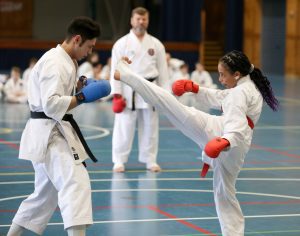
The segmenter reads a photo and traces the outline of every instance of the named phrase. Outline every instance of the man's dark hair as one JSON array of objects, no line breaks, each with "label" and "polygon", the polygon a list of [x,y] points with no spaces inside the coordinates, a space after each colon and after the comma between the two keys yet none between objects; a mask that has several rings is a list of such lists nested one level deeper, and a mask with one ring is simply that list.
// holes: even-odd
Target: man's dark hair
[{"label": "man's dark hair", "polygon": [[101,32],[99,24],[88,17],[83,16],[79,16],[81,17],[74,18],[69,25],[67,29],[66,41],[68,42],[72,37],[76,35],[80,35],[82,38],[82,45],[86,40],[90,40],[94,38],[98,38],[100,36]]}]

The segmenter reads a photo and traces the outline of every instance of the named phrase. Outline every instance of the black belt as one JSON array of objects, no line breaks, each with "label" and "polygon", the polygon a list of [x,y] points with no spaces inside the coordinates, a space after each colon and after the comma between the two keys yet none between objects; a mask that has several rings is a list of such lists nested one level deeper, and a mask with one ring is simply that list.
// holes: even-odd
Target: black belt
[{"label": "black belt", "polygon": [[152,82],[156,80],[158,78],[154,77],[155,78],[144,78],[150,82]]},{"label": "black belt", "polygon": [[[135,91],[133,91],[132,96],[132,111],[133,111],[137,110],[135,108]],[[147,81],[152,82],[156,80],[158,78],[156,77],[152,78],[145,78]],[[153,108],[153,112],[155,110],[154,106]]]},{"label": "black belt", "polygon": [[[71,125],[77,134],[85,150],[94,163],[98,161],[91,151],[86,142],[80,130],[78,125],[74,119],[72,114],[65,114],[63,118],[64,121],[68,121]],[[36,119],[53,119],[49,117],[43,112],[32,112],[31,110],[31,118]]]}]

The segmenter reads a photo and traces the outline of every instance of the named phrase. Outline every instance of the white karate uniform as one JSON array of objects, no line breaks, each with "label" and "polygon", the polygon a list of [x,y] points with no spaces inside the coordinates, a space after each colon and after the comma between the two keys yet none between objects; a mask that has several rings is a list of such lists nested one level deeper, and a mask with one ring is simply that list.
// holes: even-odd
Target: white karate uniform
[{"label": "white karate uniform", "polygon": [[132,88],[121,82],[113,79],[114,72],[117,64],[121,57],[126,56],[133,61],[130,66],[134,71],[145,79],[156,78],[152,83],[168,88],[168,72],[164,45],[157,39],[146,33],[141,42],[131,30],[130,33],[119,39],[114,45],[112,50],[111,79],[112,94],[121,94],[126,100],[127,106],[122,113],[115,114],[115,118],[112,143],[112,159],[115,164],[122,164],[127,162],[129,154],[131,150],[135,132],[136,123],[138,121],[139,161],[143,163],[147,163],[147,167],[149,168],[156,163],[158,148],[158,115],[152,106],[145,102],[143,98],[137,93],[133,94]]},{"label": "white karate uniform", "polygon": [[87,171],[81,163],[88,157],[79,139],[69,122],[62,120],[70,104],[76,83],[76,76],[77,62],[73,61],[70,57],[60,45],[46,52],[33,68],[29,82],[29,106],[31,111],[38,112],[43,112],[53,119],[29,119],[23,132],[20,145],[19,158],[32,161],[33,166],[35,170],[35,190],[28,198],[23,201],[13,220],[13,222],[38,234],[42,234],[57,205],[59,206],[64,223],[65,229],[76,225],[87,225],[92,224],[91,190],[89,177]]},{"label": "white karate uniform", "polygon": [[130,70],[126,62],[120,61],[117,68],[121,74],[121,81],[124,82],[140,93],[143,98],[164,113],[174,125],[186,135],[199,145],[202,151],[208,141],[218,136],[227,139],[230,143],[230,147],[228,151],[221,152],[218,158],[213,159],[208,157],[203,153],[203,161],[209,164],[213,169],[213,180],[214,198],[223,236],[240,236],[244,235],[244,218],[238,201],[236,197],[235,182],[244,162],[244,159],[250,147],[253,134],[253,130],[248,126],[247,116],[256,124],[260,116],[263,103],[263,98],[253,82],[248,75],[240,79],[236,87],[224,90],[219,90],[200,87],[198,94],[195,94],[201,102],[206,102],[214,108],[223,109],[223,116],[210,115],[194,108],[185,106],[178,102],[174,96],[166,92],[153,84],[146,81]]},{"label": "white karate uniform", "polygon": [[16,81],[12,78],[10,78],[5,84],[3,90],[5,95],[4,99],[6,102],[19,103],[26,103],[27,101],[27,95],[26,86],[24,82],[23,82],[21,78],[17,79]]}]

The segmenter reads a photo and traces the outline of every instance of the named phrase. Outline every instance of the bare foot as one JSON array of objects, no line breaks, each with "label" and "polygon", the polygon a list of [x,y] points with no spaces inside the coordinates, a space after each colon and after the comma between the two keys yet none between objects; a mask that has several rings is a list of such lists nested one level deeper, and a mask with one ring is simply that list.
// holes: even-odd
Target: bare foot
[{"label": "bare foot", "polygon": [[150,170],[152,172],[161,172],[161,169],[159,165],[157,164],[152,165],[150,168],[147,169]]},{"label": "bare foot", "polygon": [[123,164],[115,164],[113,168],[113,172],[117,173],[121,173],[125,172],[125,168]]},{"label": "bare foot", "polygon": [[114,77],[115,80],[120,80],[120,72],[117,70],[115,70]]},{"label": "bare foot", "polygon": [[[128,57],[122,57],[120,61],[117,63],[123,63],[121,62],[125,63],[124,62],[128,64],[131,64],[132,63],[131,60],[130,61]],[[117,80],[121,80],[121,78],[120,71],[119,71],[116,69],[114,73],[114,79]]]}]

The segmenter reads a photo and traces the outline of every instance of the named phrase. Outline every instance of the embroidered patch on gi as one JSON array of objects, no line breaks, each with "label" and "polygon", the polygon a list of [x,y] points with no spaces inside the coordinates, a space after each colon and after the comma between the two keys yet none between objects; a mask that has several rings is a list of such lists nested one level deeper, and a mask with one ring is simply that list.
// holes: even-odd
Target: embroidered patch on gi
[{"label": "embroidered patch on gi", "polygon": [[73,154],[75,160],[79,160],[79,155],[76,153]]},{"label": "embroidered patch on gi", "polygon": [[153,56],[155,52],[153,48],[149,48],[151,49],[148,49],[148,54],[151,56]]},{"label": "embroidered patch on gi", "polygon": [[79,160],[79,156],[76,152],[76,149],[73,147],[71,147],[72,153],[73,151],[73,156],[75,160]]}]

